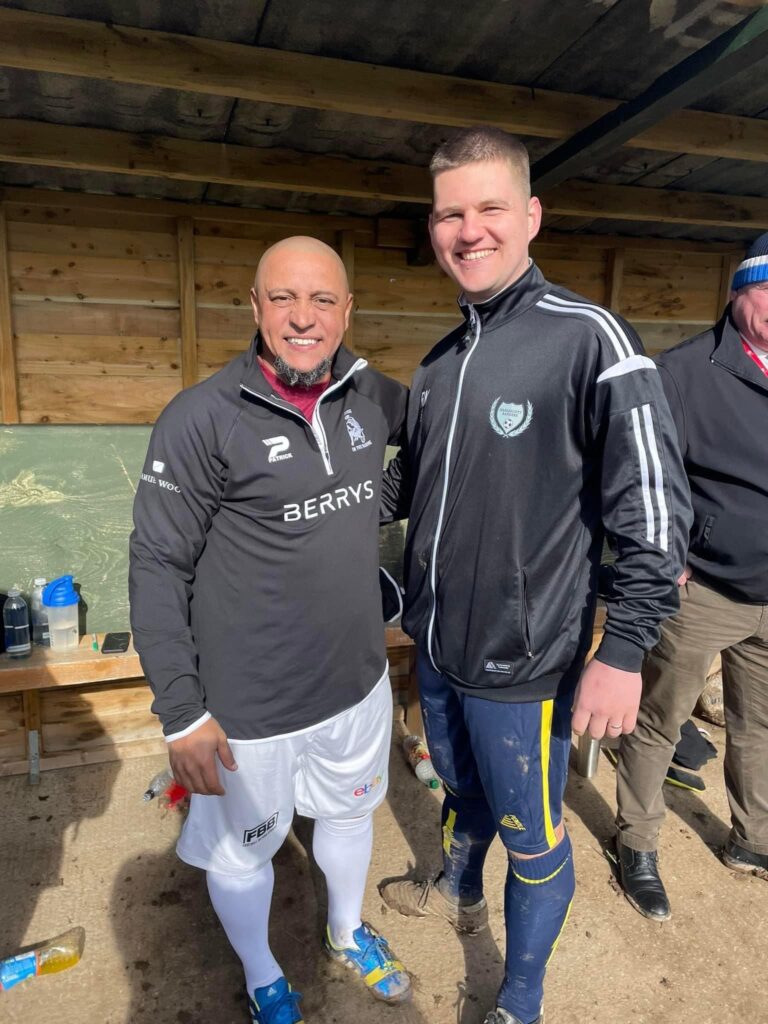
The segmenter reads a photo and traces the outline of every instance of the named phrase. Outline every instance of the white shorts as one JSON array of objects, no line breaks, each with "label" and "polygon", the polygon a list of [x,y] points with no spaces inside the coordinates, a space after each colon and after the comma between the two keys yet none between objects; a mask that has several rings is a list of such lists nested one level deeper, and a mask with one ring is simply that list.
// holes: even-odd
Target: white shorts
[{"label": "white shorts", "polygon": [[188,816],[176,848],[180,859],[191,865],[223,874],[245,876],[254,873],[271,860],[283,843],[291,827],[294,811],[309,818],[351,818],[370,814],[385,798],[388,782],[388,764],[393,718],[391,689],[387,670],[365,700],[328,720],[298,732],[265,739],[229,741],[239,769],[231,773],[218,764],[219,775],[226,792],[224,796],[192,795]]}]

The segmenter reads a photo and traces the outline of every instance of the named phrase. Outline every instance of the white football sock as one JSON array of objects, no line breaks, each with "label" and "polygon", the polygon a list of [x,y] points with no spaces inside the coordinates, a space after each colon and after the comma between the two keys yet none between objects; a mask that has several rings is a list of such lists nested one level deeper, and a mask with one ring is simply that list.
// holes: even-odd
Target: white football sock
[{"label": "white football sock", "polygon": [[361,910],[372,848],[373,828],[372,816],[368,814],[362,817],[347,819],[316,819],[313,834],[313,854],[318,865],[325,875],[328,893],[328,924],[332,944],[338,948],[354,946],[353,932],[361,925]]},{"label": "white football sock", "polygon": [[268,934],[269,916],[274,880],[273,864],[269,862],[255,874],[246,877],[232,876],[210,871],[206,873],[209,894],[215,911],[232,946],[242,962],[245,973],[247,990],[252,997],[254,989],[271,984],[284,974],[269,948]]}]

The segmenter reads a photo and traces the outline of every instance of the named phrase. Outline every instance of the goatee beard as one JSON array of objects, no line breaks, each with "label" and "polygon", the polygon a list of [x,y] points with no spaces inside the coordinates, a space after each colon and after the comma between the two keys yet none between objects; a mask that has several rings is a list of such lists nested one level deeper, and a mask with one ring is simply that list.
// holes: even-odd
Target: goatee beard
[{"label": "goatee beard", "polygon": [[291,366],[280,356],[276,356],[273,365],[273,370],[277,377],[285,384],[291,387],[309,388],[321,382],[331,369],[332,363],[331,358],[326,357],[310,370],[306,371],[301,371]]}]

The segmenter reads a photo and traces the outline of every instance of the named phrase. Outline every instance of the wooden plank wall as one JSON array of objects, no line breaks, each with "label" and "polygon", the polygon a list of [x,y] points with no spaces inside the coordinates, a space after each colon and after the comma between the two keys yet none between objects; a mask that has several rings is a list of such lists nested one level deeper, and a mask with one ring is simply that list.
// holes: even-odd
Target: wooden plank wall
[{"label": "wooden plank wall", "polygon": [[[3,423],[150,423],[179,388],[208,376],[248,345],[252,330],[249,291],[257,260],[268,245],[287,234],[309,233],[337,247],[354,271],[355,308],[352,345],[376,367],[406,382],[428,347],[456,323],[455,286],[434,266],[409,266],[407,245],[413,242],[412,232],[402,222],[240,211],[148,201],[9,190],[0,207],[0,351]],[[655,353],[717,319],[727,294],[727,286],[738,251],[732,246],[609,238],[565,240],[544,236],[534,244],[533,252],[547,277],[593,300],[611,304],[637,326],[649,350]],[[11,298],[3,302],[5,286]]]}]

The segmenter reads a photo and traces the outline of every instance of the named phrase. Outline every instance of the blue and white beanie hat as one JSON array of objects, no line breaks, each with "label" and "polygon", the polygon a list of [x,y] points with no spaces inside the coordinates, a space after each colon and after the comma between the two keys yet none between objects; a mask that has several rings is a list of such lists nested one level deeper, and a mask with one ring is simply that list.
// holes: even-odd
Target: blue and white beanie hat
[{"label": "blue and white beanie hat", "polygon": [[747,252],[744,260],[737,269],[732,282],[732,290],[736,291],[748,285],[761,282],[768,281],[768,231],[755,241]]}]

